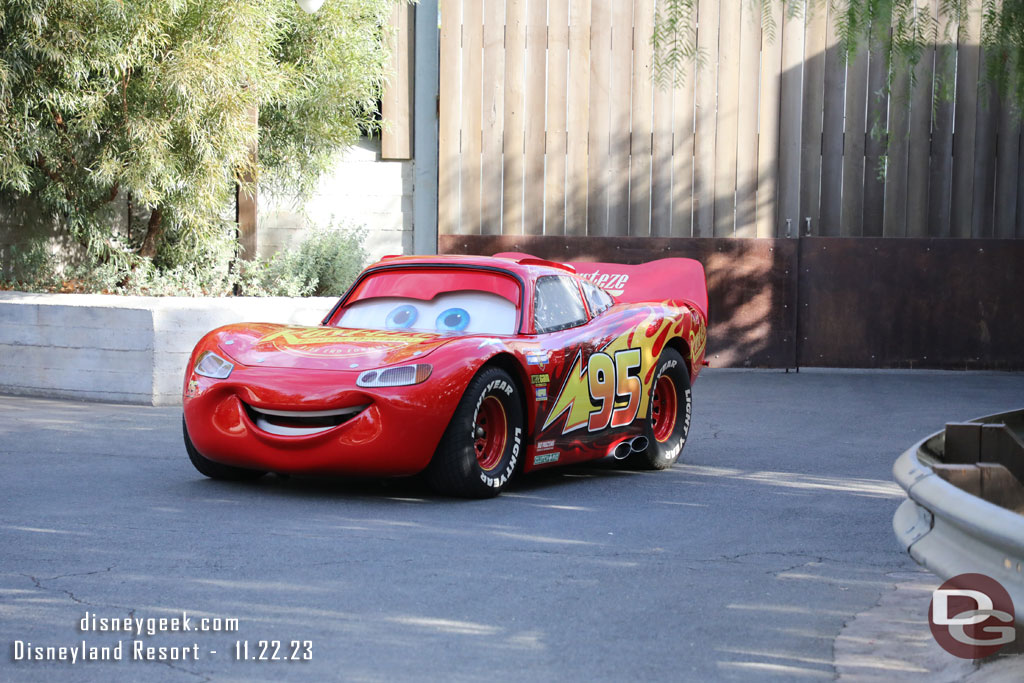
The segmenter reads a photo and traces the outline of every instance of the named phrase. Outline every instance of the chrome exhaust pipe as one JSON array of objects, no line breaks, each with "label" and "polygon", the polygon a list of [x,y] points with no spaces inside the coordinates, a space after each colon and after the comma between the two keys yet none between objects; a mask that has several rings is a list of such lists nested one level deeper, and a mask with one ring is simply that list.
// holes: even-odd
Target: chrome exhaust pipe
[{"label": "chrome exhaust pipe", "polygon": [[628,457],[631,453],[631,449],[629,441],[623,441],[618,444],[612,449],[611,454],[616,460],[622,460]]},{"label": "chrome exhaust pipe", "polygon": [[649,443],[648,439],[644,436],[638,436],[618,443],[608,454],[618,460],[623,460],[628,457],[631,453],[639,453],[647,450]]},{"label": "chrome exhaust pipe", "polygon": [[646,451],[648,449],[649,443],[648,439],[644,436],[638,436],[631,440],[629,443],[631,450],[638,453]]}]

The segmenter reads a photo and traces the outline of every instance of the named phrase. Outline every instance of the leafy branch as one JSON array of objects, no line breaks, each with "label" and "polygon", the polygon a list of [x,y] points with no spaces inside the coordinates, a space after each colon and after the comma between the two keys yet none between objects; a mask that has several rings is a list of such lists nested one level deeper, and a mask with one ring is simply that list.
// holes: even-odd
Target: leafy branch
[{"label": "leafy branch", "polygon": [[[932,14],[932,3],[925,0],[739,0],[760,7],[763,33],[768,41],[780,40],[772,8],[781,4],[788,17],[827,11],[849,61],[861,50],[875,46],[888,60],[886,92],[897,74],[906,74],[913,85],[914,71],[928,46],[944,42],[954,45],[974,42],[981,45],[985,56],[987,80],[1017,104],[1018,109],[1024,109],[1024,0],[939,0],[936,14]],[[697,0],[659,0],[652,39],[655,81],[664,88],[681,85],[697,53],[696,31],[699,24]],[[972,13],[980,14],[981,35],[970,35]],[[940,82],[936,91],[940,97],[952,97],[952,88],[948,82]],[[944,64],[936,72],[947,72]]]}]

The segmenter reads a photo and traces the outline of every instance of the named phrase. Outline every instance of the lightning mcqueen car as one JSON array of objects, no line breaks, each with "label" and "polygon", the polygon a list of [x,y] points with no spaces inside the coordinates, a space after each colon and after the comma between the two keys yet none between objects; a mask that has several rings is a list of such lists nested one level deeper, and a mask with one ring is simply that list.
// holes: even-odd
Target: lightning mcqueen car
[{"label": "lightning mcqueen car", "polygon": [[518,253],[486,257],[389,257],[367,268],[317,328],[255,323],[229,325],[210,332],[196,346],[187,367],[184,390],[184,440],[191,461],[202,474],[221,479],[251,479],[266,473],[396,476],[424,473],[429,483],[441,493],[470,497],[496,496],[516,473],[613,456],[644,468],[663,469],[677,461],[690,427],[691,385],[704,363],[707,323],[706,280],[701,264],[687,259],[665,259],[637,266],[589,263],[572,265],[549,262]]}]

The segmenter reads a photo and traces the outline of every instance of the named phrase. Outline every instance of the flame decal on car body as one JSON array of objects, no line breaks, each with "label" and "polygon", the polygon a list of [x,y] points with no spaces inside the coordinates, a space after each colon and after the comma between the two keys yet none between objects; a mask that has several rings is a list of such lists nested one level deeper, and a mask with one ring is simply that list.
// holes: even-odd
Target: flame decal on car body
[{"label": "flame decal on car body", "polygon": [[298,356],[335,358],[382,352],[389,352],[389,362],[393,363],[426,354],[444,344],[448,340],[439,334],[383,330],[340,328],[283,327],[263,336],[255,342],[254,348],[258,350],[272,350]]},{"label": "flame decal on car body", "polygon": [[407,343],[417,341],[426,341],[438,338],[436,334],[421,334],[395,331],[308,327],[286,327],[275,331],[259,339],[257,344],[273,342],[277,348],[282,349],[286,346],[331,344],[341,342],[376,343]]}]

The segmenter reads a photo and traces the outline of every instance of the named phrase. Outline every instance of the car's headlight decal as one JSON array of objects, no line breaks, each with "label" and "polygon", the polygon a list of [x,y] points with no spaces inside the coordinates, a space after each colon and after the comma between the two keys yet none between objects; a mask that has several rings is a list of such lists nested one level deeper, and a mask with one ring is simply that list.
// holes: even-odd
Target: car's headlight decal
[{"label": "car's headlight decal", "polygon": [[197,374],[207,377],[217,379],[226,379],[231,373],[234,368],[233,364],[222,358],[212,351],[206,351],[199,356],[194,369]]},{"label": "car's headlight decal", "polygon": [[379,370],[371,370],[363,372],[359,375],[356,384],[361,387],[371,388],[376,387],[388,387],[405,386],[418,384],[429,378],[432,368],[429,364],[414,364],[387,368]]}]

